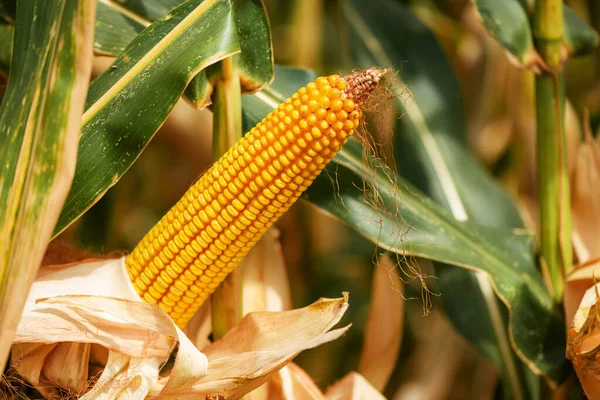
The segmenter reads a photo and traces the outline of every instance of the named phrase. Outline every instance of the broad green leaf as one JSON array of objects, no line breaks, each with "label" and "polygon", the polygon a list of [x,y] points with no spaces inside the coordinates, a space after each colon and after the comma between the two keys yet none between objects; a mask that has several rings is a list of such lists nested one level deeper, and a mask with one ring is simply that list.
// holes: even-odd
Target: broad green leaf
[{"label": "broad green leaf", "polygon": [[[403,175],[447,209],[459,220],[471,219],[479,225],[517,227],[522,226],[517,210],[509,196],[491,178],[478,163],[467,147],[460,90],[448,63],[431,31],[417,20],[409,11],[387,0],[376,0],[377,6],[369,6],[354,0],[348,8],[349,25],[355,30],[354,50],[359,63],[400,69],[395,86],[406,85],[412,94],[411,100],[398,99],[397,106],[403,117],[398,120],[395,139],[395,158]],[[455,326],[498,366],[503,375],[505,383],[515,391],[519,390],[518,374],[519,366],[510,350],[510,343],[517,345],[514,349],[535,372],[549,375],[551,379],[560,380],[565,361],[553,359],[551,354],[540,356],[536,343],[518,335],[527,331],[516,325],[516,309],[523,307],[519,302],[504,302],[513,312],[514,317],[509,338],[502,316],[504,309],[493,297],[492,288],[485,278],[463,271],[455,272],[447,278],[453,282],[443,281],[448,267],[437,266],[446,307]],[[470,305],[455,297],[469,289],[469,295],[481,298],[470,313],[481,313],[482,309],[487,309],[475,322],[466,320],[464,310],[455,308],[463,303],[463,308]],[[532,256],[523,267],[538,286],[543,286],[542,279],[536,268],[534,260]],[[547,326],[540,326],[539,336],[553,335],[564,340],[563,329],[553,331]],[[496,293],[503,298],[497,287],[501,271],[491,271],[492,285],[496,285]],[[553,312],[552,306],[545,311],[549,319]],[[451,287],[459,278],[462,283],[460,287]],[[479,328],[478,335],[471,334]],[[528,284],[524,280],[518,286]]]},{"label": "broad green leaf", "polygon": [[568,47],[571,54],[575,56],[588,54],[592,52],[597,48],[600,39],[597,32],[576,14],[569,8],[565,6],[564,9],[564,18],[565,24],[564,39]]},{"label": "broad green leaf", "polygon": [[[234,19],[241,50],[240,54],[235,57],[235,66],[241,82],[244,92],[254,92],[272,81],[273,73],[273,60],[269,22],[264,5],[261,0],[232,0]],[[96,24],[96,50],[102,53],[115,56],[121,53],[142,29],[177,6],[183,0],[149,0],[139,1],[128,0],[123,2],[112,0],[99,0],[98,7],[98,16]],[[193,79],[185,92],[185,96],[194,107],[201,108],[210,103],[210,96],[212,91],[211,76],[203,72]]]},{"label": "broad green leaf", "polygon": [[474,0],[484,25],[493,37],[511,54],[522,64],[527,64],[532,55],[535,50],[533,44],[533,37],[528,15],[526,11],[519,0],[506,0],[502,1],[490,0]]},{"label": "broad green leaf", "polygon": [[166,119],[191,79],[206,67],[239,51],[239,46],[232,17],[230,2],[221,0],[189,0],[149,26],[137,37],[107,70],[91,83],[82,122],[82,135],[79,145],[77,167],[72,187],[57,226],[55,235],[63,230],[97,201],[131,166]]},{"label": "broad green leaf", "polygon": [[[552,312],[553,303],[544,286],[537,270],[533,267],[533,241],[530,235],[511,229],[494,229],[456,220],[452,215],[402,178],[393,174],[370,170],[363,164],[363,150],[358,143],[350,141],[307,191],[304,198],[326,212],[338,218],[384,249],[408,256],[421,257],[479,271],[493,278],[493,288],[506,305],[510,305],[511,315],[510,338],[522,352],[522,356],[532,368],[559,379],[565,374],[563,324],[560,317]],[[243,98],[245,131],[253,126],[287,97],[313,77],[309,72],[277,68],[275,84],[252,96]]]},{"label": "broad green leaf", "polygon": [[[505,0],[501,1],[491,0],[474,0],[485,26],[490,33],[521,65],[530,66],[537,63],[536,59],[529,13],[522,0]],[[597,33],[571,10],[565,5],[564,10],[564,39],[570,54],[576,56],[590,53],[597,47],[599,38]]]},{"label": "broad green leaf", "polygon": [[0,370],[4,366],[28,290],[35,276],[65,199],[74,173],[83,102],[91,73],[93,27],[95,0],[28,0],[18,2],[12,68],[5,96],[0,108],[0,158],[2,165],[0,176],[0,316]]},{"label": "broad green leaf", "polygon": [[148,27],[153,22],[166,15],[173,9],[181,4],[186,0],[98,0],[98,5],[95,32],[95,50],[101,54],[117,56],[126,49],[126,48],[144,28]]}]

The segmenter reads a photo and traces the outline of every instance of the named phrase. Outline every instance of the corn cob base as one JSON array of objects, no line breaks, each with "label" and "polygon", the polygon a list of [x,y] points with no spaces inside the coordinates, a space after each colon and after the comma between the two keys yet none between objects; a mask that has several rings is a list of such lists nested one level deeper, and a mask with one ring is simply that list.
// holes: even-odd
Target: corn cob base
[{"label": "corn cob base", "polygon": [[271,113],[223,156],[189,189],[183,197],[144,238],[127,258],[126,265],[129,276],[139,294],[143,299],[164,309],[180,327],[184,326],[213,291],[238,264],[265,232],[301,195],[340,149],[357,127],[361,116],[360,106],[376,86],[385,71],[371,69],[349,76],[348,81],[336,75],[321,77],[300,90]]}]

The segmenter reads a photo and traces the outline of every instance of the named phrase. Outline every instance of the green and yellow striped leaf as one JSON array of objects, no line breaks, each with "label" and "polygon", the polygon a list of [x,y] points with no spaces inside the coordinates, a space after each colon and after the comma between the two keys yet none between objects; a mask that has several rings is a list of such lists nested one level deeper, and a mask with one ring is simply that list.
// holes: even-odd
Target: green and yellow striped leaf
[{"label": "green and yellow striped leaf", "polygon": [[91,71],[93,27],[95,0],[29,0],[18,2],[12,68],[5,96],[0,108],[0,275],[0,370],[5,365],[15,329],[28,292],[49,241],[70,186],[74,171],[83,105]]},{"label": "green and yellow striped leaf", "polygon": [[166,119],[191,79],[208,66],[239,51],[239,46],[230,2],[225,0],[189,0],[152,24],[142,32],[136,38],[108,69],[91,84],[82,121],[82,130],[76,172],[71,190],[56,228],[55,235],[63,230],[97,201],[131,166]]}]

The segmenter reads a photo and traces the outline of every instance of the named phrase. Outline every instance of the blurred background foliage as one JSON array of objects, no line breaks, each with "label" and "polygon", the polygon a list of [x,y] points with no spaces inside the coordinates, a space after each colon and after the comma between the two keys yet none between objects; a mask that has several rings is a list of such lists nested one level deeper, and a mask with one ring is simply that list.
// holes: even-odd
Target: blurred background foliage
[{"label": "blurred background foliage", "polygon": [[[466,125],[468,144],[478,159],[518,201],[522,219],[528,228],[536,229],[534,75],[510,62],[504,51],[486,31],[472,0],[397,0],[432,30],[449,61],[458,81]],[[211,162],[211,111],[196,111],[181,99],[170,117],[131,169],[97,204],[61,235],[80,247],[104,253],[124,249],[131,250],[151,227],[178,199]],[[292,290],[294,307],[301,307],[322,296],[336,297],[343,291],[350,291],[351,306],[344,319],[354,325],[345,339],[304,353],[296,360],[322,387],[356,369],[367,316],[374,262],[379,250],[374,245],[340,222],[325,216],[305,202],[299,202],[278,223]],[[458,288],[438,286],[433,278],[426,281],[435,295],[431,309],[424,308],[419,280],[408,281],[403,294],[407,298],[402,349],[396,370],[385,391],[386,396],[400,398],[461,398],[502,397],[502,387],[497,384],[497,374],[492,363],[455,331],[444,310],[444,293]],[[271,24],[275,63],[310,68],[321,74],[347,72],[353,68],[352,53],[355,43],[339,0],[265,0]],[[593,133],[600,129],[600,52],[596,50],[591,54],[571,60],[566,64],[565,77],[568,100],[566,124],[571,160],[581,137],[584,108],[588,109]],[[600,3],[593,0],[571,0],[566,2],[580,17],[600,30]],[[396,115],[386,115],[374,121],[386,151]],[[98,75],[110,65],[111,57],[96,57],[93,74]],[[435,266],[428,262],[419,262],[425,274],[436,275]],[[409,86],[406,92],[408,108],[411,94]]]}]

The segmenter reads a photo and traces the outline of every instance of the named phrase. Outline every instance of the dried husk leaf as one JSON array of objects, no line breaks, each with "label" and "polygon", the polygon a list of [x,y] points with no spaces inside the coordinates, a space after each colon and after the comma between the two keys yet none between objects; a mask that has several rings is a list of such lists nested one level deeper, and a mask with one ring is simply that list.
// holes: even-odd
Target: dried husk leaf
[{"label": "dried husk leaf", "polygon": [[156,358],[152,359],[146,359],[134,358],[111,351],[107,365],[100,377],[92,389],[85,395],[80,398],[80,400],[141,400],[145,399],[148,392],[155,383],[158,377],[158,372],[161,365],[162,361]]},{"label": "dried husk leaf", "polygon": [[300,367],[293,363],[290,363],[280,370],[269,382],[268,400],[326,400],[325,396],[317,386],[309,375]]},{"label": "dried husk leaf", "polygon": [[[145,398],[151,387],[157,382],[159,368],[166,362],[175,346],[179,343],[179,348],[173,368],[180,372],[170,375],[162,385],[168,390],[176,390],[197,381],[207,373],[207,359],[176,326],[167,314],[157,306],[142,302],[129,281],[124,265],[124,258],[95,261],[65,267],[43,267],[29,294],[13,345],[13,366],[35,386],[41,385],[41,372],[55,384],[65,389],[79,392],[87,386],[87,370],[90,344],[100,345],[109,350],[108,360],[99,380],[86,397],[92,399]],[[78,363],[79,367],[60,377],[60,365],[70,366],[75,360],[73,353],[81,345],[89,347]],[[50,352],[55,348],[62,349],[61,353]]]},{"label": "dried husk leaf", "polygon": [[[322,299],[305,308],[286,312],[251,313],[222,339],[205,348],[211,363],[176,326],[164,311],[158,307],[141,301],[127,279],[123,258],[88,262],[67,267],[44,267],[32,288],[13,345],[13,367],[49,398],[57,396],[57,386],[81,394],[90,382],[88,373],[90,354],[94,354],[95,369],[106,363],[99,377],[82,399],[86,400],[133,399],[158,398],[163,399],[196,399],[200,396],[223,394],[229,399],[238,398],[266,382],[301,351],[337,339],[345,333],[348,327],[329,331],[340,320],[348,306],[346,293],[341,299]],[[158,372],[178,343],[179,345],[174,364],[168,376],[160,378]],[[61,368],[76,364],[75,370],[65,373]],[[271,304],[284,304],[279,294]]]},{"label": "dried husk leaf", "polygon": [[578,377],[587,397],[591,400],[600,399],[600,365],[598,364],[600,348],[600,304],[598,291],[600,287],[600,283],[587,290],[577,311],[574,317],[568,332],[567,353],[567,358],[571,360]]},{"label": "dried husk leaf", "polygon": [[244,259],[243,311],[244,315],[250,312],[259,311],[283,311],[291,309],[291,297],[287,272],[279,239],[279,232],[271,227]]},{"label": "dried husk leaf", "polygon": [[47,356],[43,365],[43,374],[48,380],[57,386],[67,389],[72,392],[80,394],[87,388],[90,345],[89,343],[78,343],[64,342],[57,345],[51,353]]},{"label": "dried husk leaf", "polygon": [[326,397],[329,400],[385,400],[385,397],[376,389],[363,377],[359,373],[351,372],[338,382],[327,390]]},{"label": "dried husk leaf", "polygon": [[180,400],[201,398],[208,395],[220,394],[230,400],[239,398],[268,381],[274,373],[284,366],[301,351],[305,350],[336,339],[343,335],[349,327],[329,331],[341,318],[348,307],[347,296],[337,299],[321,299],[305,308],[284,312],[258,312],[249,314],[223,338],[207,347],[205,353],[209,360],[208,374],[192,386],[165,393],[162,378],[152,390],[149,399],[175,399]]},{"label": "dried husk leaf", "polygon": [[359,362],[358,370],[377,390],[382,391],[387,383],[395,367],[400,350],[403,329],[404,307],[404,300],[401,293],[403,287],[402,282],[394,271],[395,265],[387,255],[380,259],[379,264],[374,272],[368,318],[365,333],[365,340]]},{"label": "dried husk leaf", "polygon": [[579,147],[576,158],[576,164],[573,175],[571,194],[573,234],[572,232],[574,250],[580,263],[584,263],[591,259],[600,257],[600,223],[600,199],[597,195],[596,188],[600,187],[600,149],[597,143],[588,131],[585,136],[585,141]]}]

